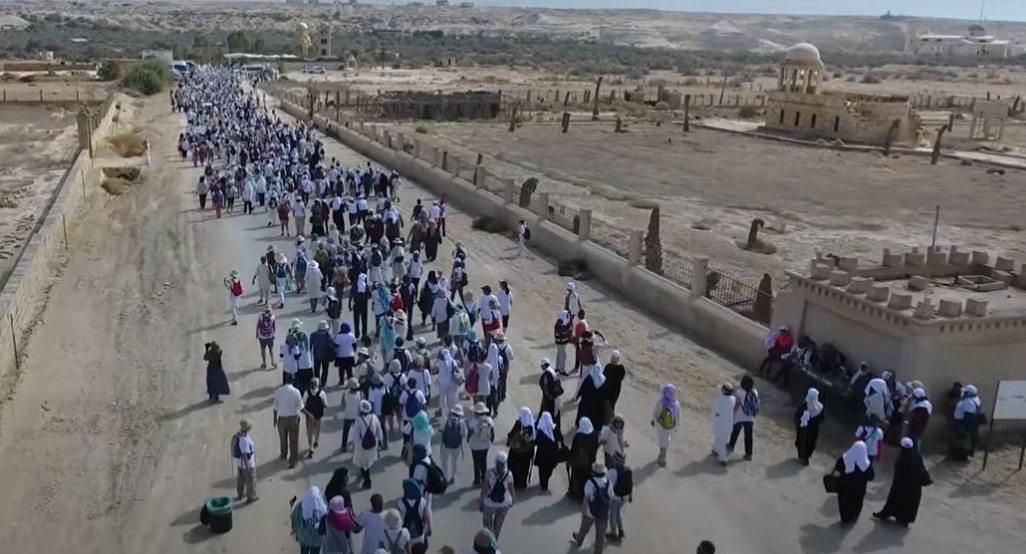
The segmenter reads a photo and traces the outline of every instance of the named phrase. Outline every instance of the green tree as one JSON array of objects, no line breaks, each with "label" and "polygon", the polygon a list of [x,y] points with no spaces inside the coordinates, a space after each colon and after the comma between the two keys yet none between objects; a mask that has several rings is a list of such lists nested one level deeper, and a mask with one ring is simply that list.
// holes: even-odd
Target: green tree
[{"label": "green tree", "polygon": [[122,79],[122,85],[145,95],[152,95],[159,92],[173,80],[174,76],[166,63],[156,60],[147,60],[134,64]]},{"label": "green tree", "polygon": [[249,39],[243,31],[233,31],[227,35],[227,44],[229,52],[245,52],[250,50],[251,45]]},{"label": "green tree", "polygon": [[99,78],[105,81],[112,81],[118,79],[120,76],[120,66],[114,61],[108,60],[103,62],[98,71]]}]

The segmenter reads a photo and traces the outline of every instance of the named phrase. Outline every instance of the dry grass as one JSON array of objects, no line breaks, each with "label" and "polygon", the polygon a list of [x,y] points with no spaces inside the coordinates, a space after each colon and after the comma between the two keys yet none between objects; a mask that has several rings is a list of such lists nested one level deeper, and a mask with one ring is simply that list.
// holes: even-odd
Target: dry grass
[{"label": "dry grass", "polygon": [[114,177],[108,177],[100,184],[104,191],[111,195],[117,196],[124,195],[133,183],[125,179]]},{"label": "dry grass", "polygon": [[105,178],[101,184],[101,186],[108,194],[116,196],[124,194],[135,184],[141,174],[140,168],[134,167],[115,167],[111,168],[102,168]]},{"label": "dry grass", "polygon": [[145,140],[141,134],[137,132],[126,132],[108,138],[108,142],[115,153],[122,157],[135,157],[143,155],[146,151]]}]

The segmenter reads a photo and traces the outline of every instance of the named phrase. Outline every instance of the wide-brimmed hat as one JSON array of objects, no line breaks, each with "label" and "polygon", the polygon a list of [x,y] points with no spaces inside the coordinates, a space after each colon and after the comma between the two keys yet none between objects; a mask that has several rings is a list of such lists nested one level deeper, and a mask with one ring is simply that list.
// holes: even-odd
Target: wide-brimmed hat
[{"label": "wide-brimmed hat", "polygon": [[367,414],[371,412],[372,408],[371,402],[367,400],[362,400],[359,406],[359,410],[361,414]]},{"label": "wide-brimmed hat", "polygon": [[302,327],[303,323],[300,319],[293,319],[293,320],[290,327],[292,329],[298,329]]},{"label": "wide-brimmed hat", "polygon": [[479,415],[484,414],[490,414],[490,409],[483,402],[479,402],[474,405],[473,410],[474,413]]},{"label": "wide-brimmed hat", "polygon": [[398,510],[394,509],[389,509],[384,512],[383,519],[386,526],[393,529],[401,527],[402,523],[402,518]]},{"label": "wide-brimmed hat", "polygon": [[318,324],[318,329],[321,330],[325,330],[329,329],[329,325],[327,321],[325,320],[321,320]]},{"label": "wide-brimmed hat", "polygon": [[230,277],[235,278],[236,278],[239,276],[239,272],[238,271],[233,269],[233,270],[230,271]]},{"label": "wide-brimmed hat", "polygon": [[251,422],[247,419],[242,419],[240,422],[240,430],[243,432],[247,432],[251,430],[252,426]]},{"label": "wide-brimmed hat", "polygon": [[417,337],[415,340],[415,344],[419,346],[423,346],[426,345],[426,339],[423,337]]},{"label": "wide-brimmed hat", "polygon": [[282,263],[282,264],[287,262],[287,258],[283,252],[278,252],[276,255],[276,262],[278,263]]},{"label": "wide-brimmed hat", "polygon": [[501,331],[495,331],[492,336],[493,340],[500,341],[504,341],[505,339],[504,333]]},{"label": "wide-brimmed hat", "polygon": [[606,465],[600,462],[597,462],[592,465],[592,471],[594,475],[606,475]]},{"label": "wide-brimmed hat", "polygon": [[452,414],[456,415],[461,417],[464,416],[464,410],[462,405],[461,405],[456,404],[451,410]]},{"label": "wide-brimmed hat", "polygon": [[360,356],[370,357],[369,351],[366,347],[361,347],[357,349],[357,355]]},{"label": "wide-brimmed hat", "polygon": [[345,383],[345,388],[351,390],[358,389],[360,386],[358,380],[355,378],[349,378]]}]

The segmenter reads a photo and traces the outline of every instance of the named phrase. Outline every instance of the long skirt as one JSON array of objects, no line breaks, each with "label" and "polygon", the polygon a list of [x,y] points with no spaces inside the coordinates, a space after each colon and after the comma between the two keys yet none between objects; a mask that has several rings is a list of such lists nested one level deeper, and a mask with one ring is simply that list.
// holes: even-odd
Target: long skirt
[{"label": "long skirt", "polygon": [[574,498],[583,498],[584,494],[584,488],[586,483],[592,476],[592,469],[590,465],[586,466],[575,466],[571,465],[569,468],[570,475],[568,491],[568,495]]},{"label": "long skirt", "polygon": [[508,466],[513,478],[514,486],[516,490],[520,490],[525,489],[528,485],[533,457],[533,451],[528,452],[510,452],[508,456]]}]

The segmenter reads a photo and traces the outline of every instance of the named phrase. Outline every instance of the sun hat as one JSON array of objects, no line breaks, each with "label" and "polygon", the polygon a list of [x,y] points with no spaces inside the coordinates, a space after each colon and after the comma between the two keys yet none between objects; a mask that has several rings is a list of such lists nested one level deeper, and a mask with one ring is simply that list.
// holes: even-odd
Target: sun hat
[{"label": "sun hat", "polygon": [[251,430],[252,426],[251,422],[247,419],[242,419],[240,422],[240,430],[243,432],[247,432]]},{"label": "sun hat", "polygon": [[358,389],[360,386],[358,380],[355,378],[349,378],[345,383],[345,389],[351,390]]},{"label": "sun hat", "polygon": [[456,405],[451,410],[452,414],[456,415],[461,417],[464,416],[464,410],[462,405]]},{"label": "sun hat", "polygon": [[474,414],[489,414],[490,412],[489,408],[483,402],[479,402],[474,405],[473,410]]}]

